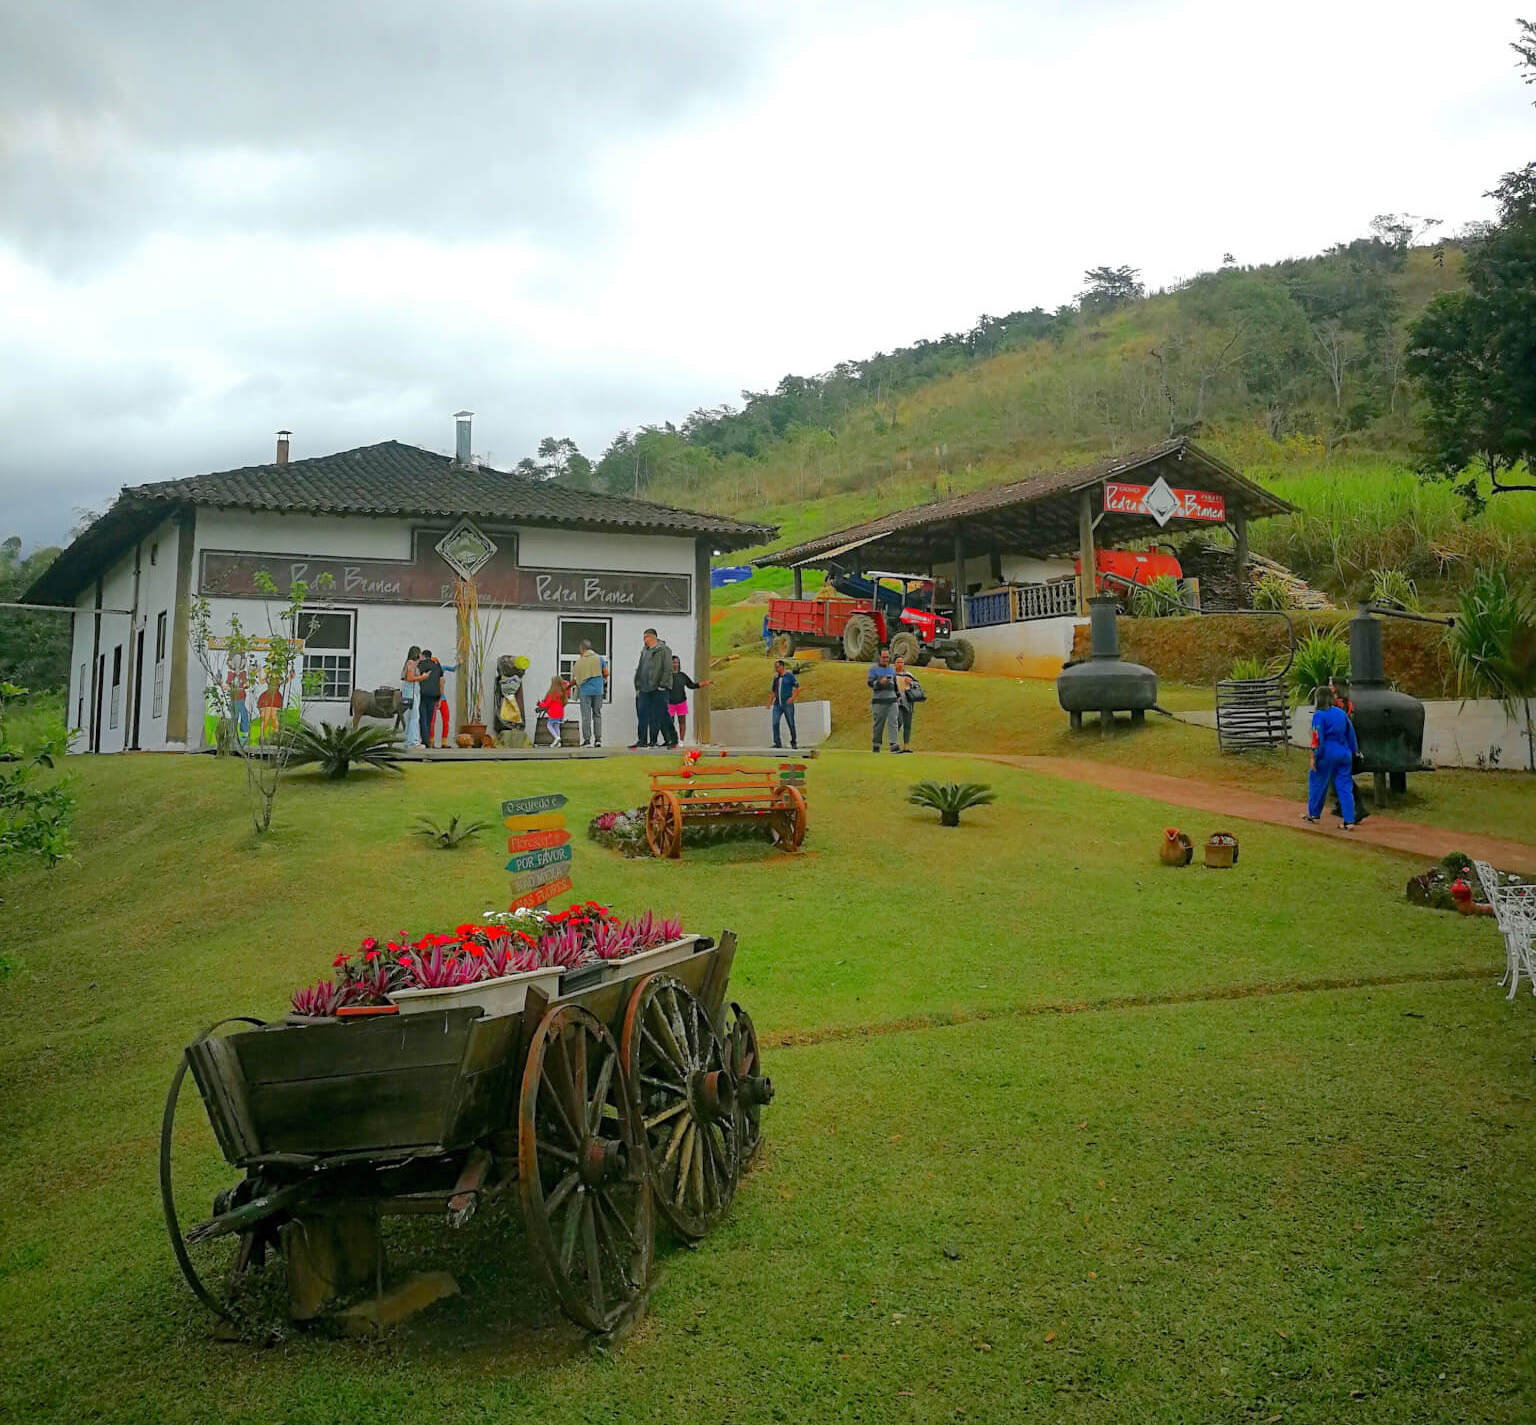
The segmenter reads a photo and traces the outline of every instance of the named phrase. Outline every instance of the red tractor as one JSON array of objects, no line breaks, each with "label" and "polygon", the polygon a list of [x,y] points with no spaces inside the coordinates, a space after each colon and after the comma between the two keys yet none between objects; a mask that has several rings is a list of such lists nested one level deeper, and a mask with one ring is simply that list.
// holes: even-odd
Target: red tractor
[{"label": "red tractor", "polygon": [[888,646],[893,657],[921,667],[938,657],[952,670],[968,671],[975,662],[974,646],[967,639],[954,637],[951,619],[935,610],[935,582],[931,577],[884,572],[834,575],[830,582],[841,598],[771,600],[767,612],[772,654],[786,658],[799,646],[822,646],[851,661],[872,662],[882,646]]}]

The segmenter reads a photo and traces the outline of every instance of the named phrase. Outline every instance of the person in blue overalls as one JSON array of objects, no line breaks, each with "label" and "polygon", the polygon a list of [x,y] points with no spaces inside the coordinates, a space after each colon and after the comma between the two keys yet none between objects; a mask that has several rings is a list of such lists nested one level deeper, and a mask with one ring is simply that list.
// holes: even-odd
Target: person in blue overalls
[{"label": "person in blue overalls", "polygon": [[1318,697],[1318,707],[1312,718],[1312,749],[1308,782],[1308,807],[1304,820],[1314,824],[1319,821],[1328,787],[1332,785],[1337,796],[1345,830],[1353,829],[1356,817],[1351,775],[1357,743],[1353,725],[1347,714],[1337,706],[1331,688],[1321,690]]}]

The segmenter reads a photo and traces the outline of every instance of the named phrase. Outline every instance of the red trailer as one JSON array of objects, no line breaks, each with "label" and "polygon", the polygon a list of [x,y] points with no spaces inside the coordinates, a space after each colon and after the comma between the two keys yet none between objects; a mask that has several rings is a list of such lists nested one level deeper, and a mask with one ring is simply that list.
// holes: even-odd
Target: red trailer
[{"label": "red trailer", "polygon": [[844,576],[844,580],[871,590],[868,598],[772,599],[768,607],[768,621],[774,657],[788,657],[797,647],[816,646],[830,648],[836,656],[856,661],[872,661],[882,646],[888,646],[893,657],[923,667],[938,656],[952,669],[963,672],[974,665],[974,649],[968,639],[953,637],[951,620],[933,610],[934,581],[924,576],[875,573],[860,576]]}]

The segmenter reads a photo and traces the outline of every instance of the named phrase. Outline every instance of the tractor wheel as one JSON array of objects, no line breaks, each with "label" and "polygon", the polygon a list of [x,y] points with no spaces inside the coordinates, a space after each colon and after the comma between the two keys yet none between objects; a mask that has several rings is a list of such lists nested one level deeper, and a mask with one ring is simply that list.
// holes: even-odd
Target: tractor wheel
[{"label": "tractor wheel", "polygon": [[926,668],[932,661],[934,656],[932,648],[928,645],[923,645],[920,650],[915,660],[918,667]]},{"label": "tractor wheel", "polygon": [[975,664],[975,650],[970,641],[962,638],[952,640],[949,650],[943,655],[947,667],[953,671],[969,671]]},{"label": "tractor wheel", "polygon": [[921,650],[921,643],[915,635],[909,632],[900,632],[892,636],[890,643],[890,650],[893,662],[898,658],[909,664],[915,662]]},{"label": "tractor wheel", "polygon": [[796,642],[793,634],[787,631],[774,634],[770,646],[770,655],[776,659],[787,659],[795,653]]},{"label": "tractor wheel", "polygon": [[870,616],[863,614],[855,614],[846,623],[843,633],[843,646],[846,657],[849,661],[862,662],[872,662],[878,653],[880,644],[877,626]]}]

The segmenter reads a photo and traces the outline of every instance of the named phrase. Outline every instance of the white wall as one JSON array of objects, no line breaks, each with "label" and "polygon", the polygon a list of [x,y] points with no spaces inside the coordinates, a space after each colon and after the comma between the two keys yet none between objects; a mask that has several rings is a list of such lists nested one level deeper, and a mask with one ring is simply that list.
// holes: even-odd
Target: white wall
[{"label": "white wall", "polygon": [[1086,621],[1070,616],[990,626],[965,631],[963,636],[971,641],[976,652],[975,670],[980,672],[1023,677],[1054,679],[1071,653],[1075,626]]},{"label": "white wall", "polygon": [[[198,510],[196,537],[198,556],[205,549],[247,550],[343,557],[405,559],[411,556],[411,528],[423,522],[365,517],[324,517],[251,512]],[[313,606],[356,609],[354,684],[362,690],[397,682],[406,651],[412,644],[431,649],[445,665],[455,661],[456,615],[452,606],[370,604],[333,599]],[[694,544],[691,538],[600,533],[537,527],[516,530],[520,566],[694,574]],[[613,627],[613,699],[605,711],[604,743],[615,747],[633,741],[636,729],[632,676],[645,628],[654,626],[693,675],[695,615],[597,614],[611,619]],[[530,658],[524,702],[530,714],[557,669],[558,614],[554,611],[482,607],[483,621],[502,620],[489,652],[483,719],[491,722],[489,679],[498,653],[520,654]],[[248,632],[265,633],[268,612],[275,619],[281,608],[256,599],[210,599],[214,629],[226,628],[231,614],[238,614]],[[193,659],[189,673],[189,728],[194,746],[201,744],[203,697],[201,671]],[[338,721],[351,717],[346,703],[307,700],[307,719]],[[444,688],[452,712],[458,674],[449,674]]]}]

